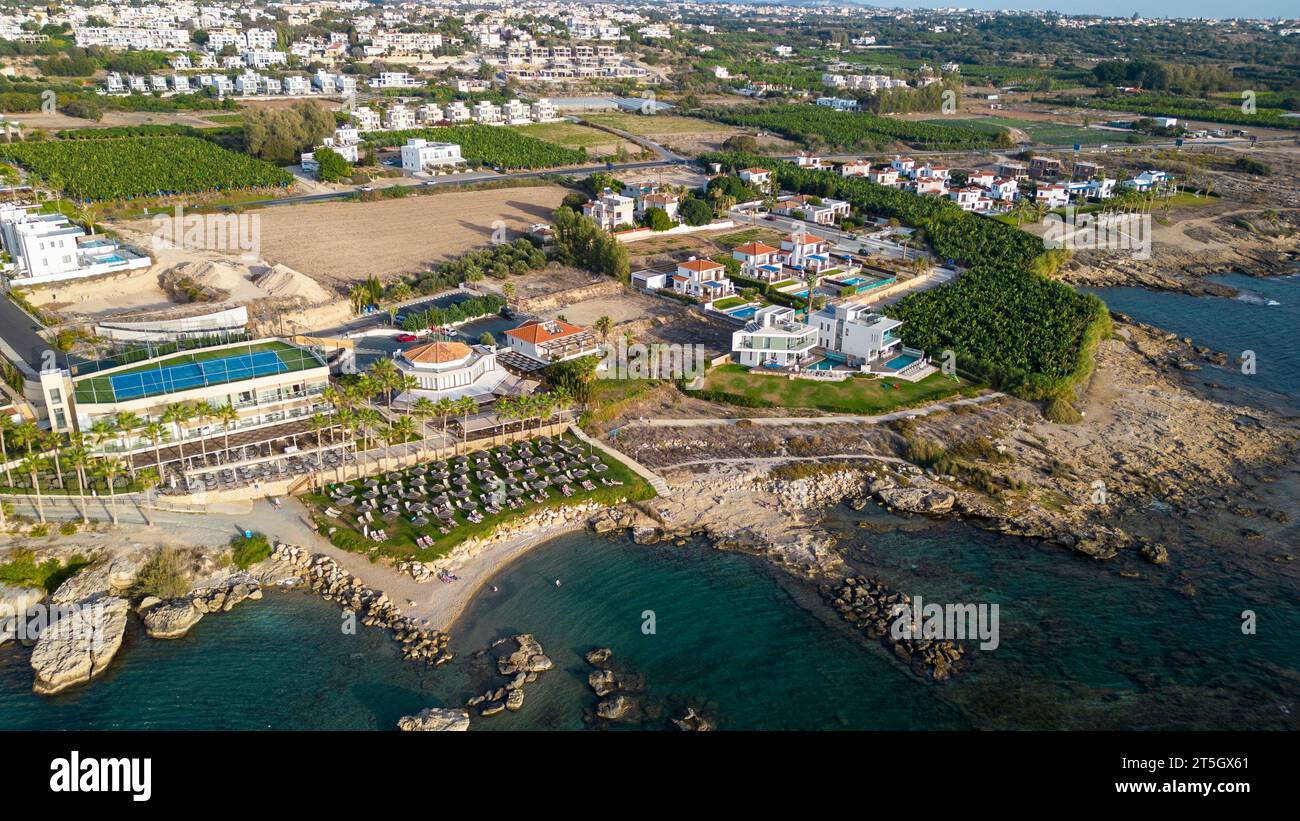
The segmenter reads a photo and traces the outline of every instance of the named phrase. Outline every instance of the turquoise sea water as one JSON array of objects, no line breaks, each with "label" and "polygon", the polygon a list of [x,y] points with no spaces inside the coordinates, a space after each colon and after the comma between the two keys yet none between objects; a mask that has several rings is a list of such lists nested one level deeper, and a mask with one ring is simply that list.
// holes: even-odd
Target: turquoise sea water
[{"label": "turquoise sea water", "polygon": [[[1236,274],[1210,278],[1240,291],[1236,298],[1201,297],[1126,287],[1089,289],[1115,310],[1192,339],[1195,343],[1229,354],[1229,365],[1223,368],[1207,367],[1202,376],[1240,393],[1243,401],[1269,404],[1273,407],[1293,406],[1300,393],[1300,345],[1295,344],[1300,332],[1300,274],[1268,279]],[[1245,376],[1235,359],[1247,350],[1255,352],[1256,373]]]},{"label": "turquoise sea water", "polygon": [[[134,629],[104,678],[52,698],[33,696],[25,649],[0,648],[0,729],[49,728],[234,729],[386,729],[425,706],[454,706],[498,681],[479,652],[497,638],[531,631],[558,665],[528,688],[523,711],[474,721],[474,729],[578,729],[593,726],[584,651],[602,645],[613,647],[615,666],[644,680],[641,721],[623,726],[663,730],[688,704],[730,729],[1169,728],[1297,728],[1300,711],[1300,563],[1284,560],[1300,539],[1300,524],[1250,521],[1263,537],[1248,541],[1212,521],[1168,522],[1174,561],[1162,568],[1129,557],[1102,564],[1052,547],[982,533],[960,524],[898,519],[872,508],[858,514],[840,506],[826,517],[853,567],[934,602],[994,602],[1000,606],[1000,647],[974,654],[973,668],[939,686],[918,680],[877,643],[857,635],[820,601],[815,589],[772,571],[758,559],[715,551],[702,544],[638,546],[625,539],[573,533],[540,547],[505,569],[469,609],[452,636],[458,659],[433,671],[401,662],[394,643],[377,630],[344,635],[337,606],[298,592],[277,592],[201,622],[181,641],[153,641]],[[1113,307],[1227,352],[1251,347],[1259,353],[1260,372],[1251,378],[1207,368],[1204,378],[1282,398],[1295,397],[1300,361],[1287,349],[1300,332],[1300,280],[1223,279],[1250,292],[1238,301],[1108,288],[1100,293]],[[1242,634],[1242,613],[1255,612],[1257,632]],[[1285,481],[1257,488],[1261,494],[1287,492]],[[647,611],[653,611],[654,633],[646,634]]]}]

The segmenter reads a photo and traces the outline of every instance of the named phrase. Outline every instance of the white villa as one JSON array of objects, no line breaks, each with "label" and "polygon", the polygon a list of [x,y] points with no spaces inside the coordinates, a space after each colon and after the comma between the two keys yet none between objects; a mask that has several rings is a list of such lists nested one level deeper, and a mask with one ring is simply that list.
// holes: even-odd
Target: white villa
[{"label": "white villa", "polygon": [[401,148],[401,163],[404,171],[419,172],[431,169],[462,164],[461,145],[454,143],[433,142],[422,138],[410,138]]},{"label": "white villa", "polygon": [[11,259],[2,269],[11,285],[20,286],[82,278],[149,267],[152,263],[149,257],[121,246],[105,235],[88,235],[84,229],[59,213],[39,213],[35,205],[0,203],[0,243]]},{"label": "white villa", "polygon": [[733,332],[731,351],[740,364],[750,367],[795,365],[807,357],[819,342],[817,329],[798,321],[794,308],[775,305],[759,308],[744,328]]},{"label": "white villa", "polygon": [[740,170],[739,177],[744,183],[760,186],[767,186],[772,180],[771,171],[767,169],[754,167]]},{"label": "white villa", "polygon": [[704,301],[711,301],[732,295],[735,291],[734,285],[726,275],[724,266],[717,262],[692,258],[678,264],[676,273],[670,278],[672,289],[677,292]]},{"label": "white villa", "polygon": [[785,255],[781,249],[759,242],[752,242],[733,248],[732,257],[741,263],[741,272],[746,277],[770,282],[775,281],[781,276],[781,269]]},{"label": "white villa", "polygon": [[821,225],[832,225],[840,219],[849,215],[852,208],[848,202],[827,198],[819,198],[806,195],[790,195],[780,198],[772,209],[774,213],[798,218]]},{"label": "white villa", "polygon": [[784,261],[786,265],[797,270],[805,270],[820,271],[831,266],[830,244],[826,239],[812,234],[793,233],[782,239],[781,248],[785,255]]},{"label": "white villa", "polygon": [[812,324],[817,333],[818,345],[825,350],[839,354],[851,365],[869,364],[876,361],[885,361],[901,351],[902,339],[896,332],[903,322],[873,312],[869,306],[854,304],[830,305],[812,315]]},{"label": "white villa", "polygon": [[324,138],[322,146],[317,146],[312,152],[303,152],[299,160],[304,173],[316,173],[319,169],[319,165],[314,154],[322,148],[328,148],[336,152],[348,163],[355,164],[359,161],[360,153],[360,135],[358,129],[354,126],[349,124],[340,126],[336,129],[333,136]]},{"label": "white villa", "polygon": [[403,374],[415,377],[419,386],[398,397],[398,401],[412,402],[421,397],[433,399],[489,396],[509,378],[510,374],[498,364],[496,349],[482,345],[471,346],[460,342],[438,340],[416,345],[400,350],[393,355],[393,362]]},{"label": "white villa", "polygon": [[603,230],[612,231],[621,226],[632,226],[635,221],[636,204],[633,198],[614,193],[611,189],[605,188],[600,197],[583,204],[583,215],[595,221]]}]

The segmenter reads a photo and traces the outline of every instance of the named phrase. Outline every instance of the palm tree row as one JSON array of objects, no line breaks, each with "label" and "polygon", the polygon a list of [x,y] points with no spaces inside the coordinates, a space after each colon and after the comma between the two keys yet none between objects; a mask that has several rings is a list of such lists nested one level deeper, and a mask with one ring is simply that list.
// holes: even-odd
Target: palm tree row
[{"label": "palm tree row", "polygon": [[[84,525],[90,522],[86,493],[96,479],[101,479],[110,498],[112,522],[118,524],[116,492],[118,481],[124,473],[130,472],[129,484],[136,484],[148,490],[160,482],[160,472],[152,468],[132,470],[126,462],[102,450],[103,443],[119,434],[139,427],[140,419],[133,414],[120,414],[117,420],[101,419],[92,427],[89,435],[79,432],[64,434],[40,430],[30,419],[15,423],[10,417],[0,417],[0,457],[3,461],[6,487],[13,488],[14,460],[9,449],[22,454],[17,465],[18,472],[26,478],[34,498],[39,522],[46,523],[43,479],[53,470],[55,487],[64,492],[69,490],[65,468],[75,477],[79,515]],[[0,526],[6,523],[5,505],[0,503]]]}]

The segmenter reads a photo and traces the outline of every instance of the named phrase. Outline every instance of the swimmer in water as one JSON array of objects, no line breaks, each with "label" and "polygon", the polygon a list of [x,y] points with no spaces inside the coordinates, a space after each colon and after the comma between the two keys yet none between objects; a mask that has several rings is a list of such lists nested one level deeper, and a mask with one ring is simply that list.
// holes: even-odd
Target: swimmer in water
[{"label": "swimmer in water", "polygon": [[557,578],[555,581],[555,586],[557,587],[561,586],[561,581]]}]

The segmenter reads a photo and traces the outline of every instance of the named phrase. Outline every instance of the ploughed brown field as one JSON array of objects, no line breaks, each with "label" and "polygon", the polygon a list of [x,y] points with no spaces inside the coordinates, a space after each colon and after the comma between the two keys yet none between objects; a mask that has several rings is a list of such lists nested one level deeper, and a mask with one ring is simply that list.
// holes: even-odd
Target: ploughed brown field
[{"label": "ploughed brown field", "polygon": [[504,224],[511,239],[534,223],[547,222],[568,191],[562,187],[549,185],[462,192],[446,192],[370,202],[327,202],[259,209],[261,232],[261,256],[272,264],[281,263],[327,283],[351,283],[375,274],[382,279],[429,268],[440,262],[489,244],[498,221]]}]

